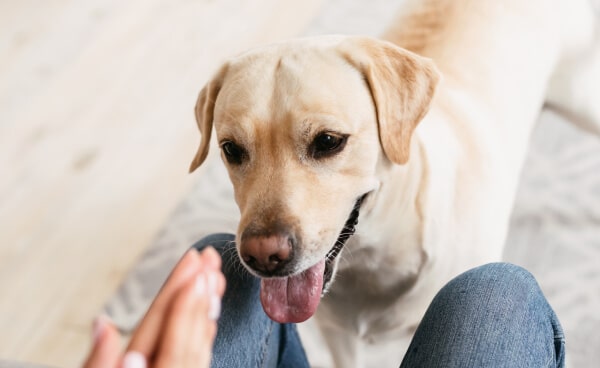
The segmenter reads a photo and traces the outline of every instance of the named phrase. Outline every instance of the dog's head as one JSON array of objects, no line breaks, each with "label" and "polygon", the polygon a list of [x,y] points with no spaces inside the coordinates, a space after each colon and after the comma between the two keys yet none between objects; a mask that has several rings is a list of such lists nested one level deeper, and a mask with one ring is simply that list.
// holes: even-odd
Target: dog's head
[{"label": "dog's head", "polygon": [[399,165],[408,162],[411,137],[416,126],[428,109],[438,78],[432,62],[386,42],[360,37],[321,37],[275,45],[248,52],[227,62],[201,92],[196,107],[197,121],[202,137],[200,146],[189,171],[195,170],[207,156],[213,125],[224,162],[227,167],[241,215],[237,236],[237,247],[243,264],[253,273],[263,278],[261,286],[261,300],[265,310],[272,319],[282,322],[301,322],[313,314],[335,271],[337,256],[354,227],[362,200],[379,186],[376,168],[382,159]]}]

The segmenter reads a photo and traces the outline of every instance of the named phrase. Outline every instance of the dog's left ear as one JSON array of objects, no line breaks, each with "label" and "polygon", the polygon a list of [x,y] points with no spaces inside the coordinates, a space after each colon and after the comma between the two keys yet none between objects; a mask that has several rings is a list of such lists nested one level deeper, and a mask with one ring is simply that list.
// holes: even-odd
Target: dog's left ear
[{"label": "dog's left ear", "polygon": [[216,99],[220,90],[228,68],[228,64],[224,64],[219,70],[212,79],[206,85],[199,94],[195,108],[195,114],[198,127],[200,131],[201,137],[200,145],[189,169],[190,173],[197,169],[204,161],[208,154],[213,123],[213,117]]},{"label": "dog's left ear", "polygon": [[427,112],[439,79],[439,74],[432,60],[417,55],[388,42],[364,37],[352,37],[343,41],[340,45],[340,51],[345,59],[362,73],[369,86],[376,108],[380,141],[384,152],[391,161],[398,164],[405,164],[409,158],[411,136],[416,126]]}]

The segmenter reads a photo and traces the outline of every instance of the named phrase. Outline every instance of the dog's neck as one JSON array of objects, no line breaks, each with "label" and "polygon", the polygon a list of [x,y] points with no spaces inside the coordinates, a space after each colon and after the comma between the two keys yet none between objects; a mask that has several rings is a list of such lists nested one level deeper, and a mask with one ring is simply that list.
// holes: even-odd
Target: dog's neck
[{"label": "dog's neck", "polygon": [[[411,158],[406,165],[395,165],[382,155],[378,165],[380,187],[369,195],[363,207],[355,236],[348,242],[346,255],[340,265],[340,270],[351,266],[354,273],[357,268],[366,272],[377,271],[381,274],[381,268],[387,264],[401,270],[406,270],[406,276],[411,277],[419,272],[425,257],[422,250],[423,218],[423,195],[427,188],[426,181],[427,171],[424,166],[425,154],[421,142],[417,139],[411,145]],[[387,282],[393,283],[397,280],[387,280]]]},{"label": "dog's neck", "polygon": [[[395,265],[400,270],[406,270],[404,277],[409,278],[419,274],[422,269],[436,263],[438,259],[444,259],[443,264],[462,263],[464,259],[478,259],[478,255],[471,254],[449,253],[449,249],[461,249],[464,245],[484,240],[467,238],[471,233],[488,235],[500,242],[504,241],[504,235],[466,230],[467,226],[479,226],[479,204],[484,200],[490,203],[490,212],[509,212],[511,207],[513,190],[509,188],[517,183],[503,183],[507,190],[497,190],[497,198],[481,198],[489,194],[478,188],[485,182],[488,187],[490,181],[501,182],[495,175],[489,175],[487,165],[491,162],[485,157],[486,149],[469,138],[468,127],[456,127],[443,117],[448,113],[438,106],[433,108],[416,130],[411,143],[410,160],[404,165],[395,165],[382,156],[378,165],[380,187],[370,195],[364,205],[356,232],[347,245],[348,251],[340,265],[341,270],[348,267],[370,271],[380,271],[386,264]],[[448,233],[447,229],[453,229],[453,233]],[[388,280],[392,283],[399,280]]]}]

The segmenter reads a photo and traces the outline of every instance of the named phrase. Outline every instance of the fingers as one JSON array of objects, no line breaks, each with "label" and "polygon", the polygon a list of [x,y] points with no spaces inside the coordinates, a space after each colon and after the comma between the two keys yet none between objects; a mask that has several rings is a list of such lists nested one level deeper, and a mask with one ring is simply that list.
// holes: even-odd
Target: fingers
[{"label": "fingers", "polygon": [[214,273],[207,274],[206,280],[202,280],[200,275],[197,281],[196,293],[200,293],[202,289],[202,283],[206,282],[208,291],[207,296],[198,295],[201,302],[194,312],[194,318],[196,322],[191,329],[189,337],[194,344],[188,345],[188,349],[184,352],[186,367],[209,367],[211,360],[213,342],[216,335],[216,321],[220,314],[220,304],[224,288],[219,287],[224,284],[225,280],[222,273]]},{"label": "fingers", "polygon": [[150,357],[157,346],[161,330],[163,324],[171,302],[175,294],[185,283],[193,278],[203,267],[200,255],[195,249],[191,249],[181,259],[174,269],[131,338],[127,350],[135,351],[140,353],[146,357]]},{"label": "fingers", "polygon": [[220,301],[225,289],[225,279],[221,271],[221,258],[213,248],[209,247],[200,253],[193,249],[187,252],[174,269],[131,338],[126,354],[121,356],[119,333],[107,317],[100,317],[95,321],[94,336],[94,345],[83,368],[109,367],[144,368],[154,362],[159,362],[166,367],[209,367],[212,346],[216,331],[216,320],[220,312]]},{"label": "fingers", "polygon": [[[157,358],[157,349],[161,349],[168,342],[170,347],[166,352],[167,356],[172,355],[179,357],[188,356],[190,351],[196,346],[202,347],[202,355],[210,361],[210,351],[216,328],[214,322],[206,323],[209,312],[215,320],[220,310],[220,299],[225,289],[225,279],[220,270],[221,266],[221,257],[211,246],[199,253],[193,249],[187,252],[176,266],[133,335],[131,339],[127,350],[139,353],[148,360],[153,360]],[[205,331],[207,335],[202,338],[194,337],[192,341],[185,341],[178,337],[189,331],[191,325],[195,331]],[[201,278],[204,278],[204,291],[200,290],[202,283]],[[187,350],[178,353],[177,349],[182,347]]]},{"label": "fingers", "polygon": [[201,255],[205,269],[198,274],[195,279],[187,281],[186,285],[177,294],[169,312],[167,324],[164,330],[156,360],[156,367],[209,367],[213,342],[216,334],[216,322],[220,313],[220,302],[225,289],[225,279],[220,270],[220,257],[213,249],[205,251]]},{"label": "fingers", "polygon": [[221,266],[222,261],[220,256],[216,250],[212,247],[207,247],[201,252],[201,256],[205,265],[207,269],[220,272]]},{"label": "fingers", "polygon": [[206,269],[209,274],[208,277],[215,277],[214,282],[209,282],[209,284],[214,284],[215,286],[214,292],[218,297],[219,304],[224,293],[226,286],[226,281],[224,276],[221,271],[221,265],[222,261],[220,256],[218,252],[212,247],[208,247],[202,251],[201,256],[204,266],[205,264]]},{"label": "fingers", "polygon": [[94,341],[92,349],[86,361],[83,366],[85,368],[93,368],[116,367],[120,359],[121,353],[120,340],[120,336],[115,327],[106,316],[99,316],[94,322]]},{"label": "fingers", "polygon": [[211,351],[216,331],[216,322],[220,309],[220,300],[224,289],[225,279],[220,272],[209,271],[200,273],[195,280],[190,280],[175,297],[161,341],[159,350],[156,359],[156,367],[208,367],[210,363]]}]

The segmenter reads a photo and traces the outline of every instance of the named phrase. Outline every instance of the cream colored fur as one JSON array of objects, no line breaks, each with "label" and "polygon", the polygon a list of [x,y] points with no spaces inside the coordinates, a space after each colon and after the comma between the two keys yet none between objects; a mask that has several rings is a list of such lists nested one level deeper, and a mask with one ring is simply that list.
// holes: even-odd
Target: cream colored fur
[{"label": "cream colored fur", "polygon": [[[275,218],[293,227],[301,237],[302,258],[295,271],[299,272],[323,258],[333,245],[357,197],[369,191],[356,232],[338,258],[336,279],[317,311],[317,319],[332,352],[336,367],[397,366],[417,325],[433,296],[450,278],[471,267],[500,259],[518,181],[532,127],[545,102],[574,118],[584,128],[600,134],[600,55],[598,21],[589,0],[515,0],[493,1],[471,0],[411,1],[384,38],[402,48],[379,40],[351,37],[325,37],[297,40],[250,51],[228,61],[201,93],[197,107],[197,117],[203,140],[191,169],[198,167],[207,155],[212,126],[220,143],[233,140],[247,149],[248,159],[241,165],[227,165],[241,213],[239,234],[249,225],[267,226]],[[308,157],[306,148],[317,133],[323,130],[349,134],[347,145],[339,154],[321,161]]]}]

